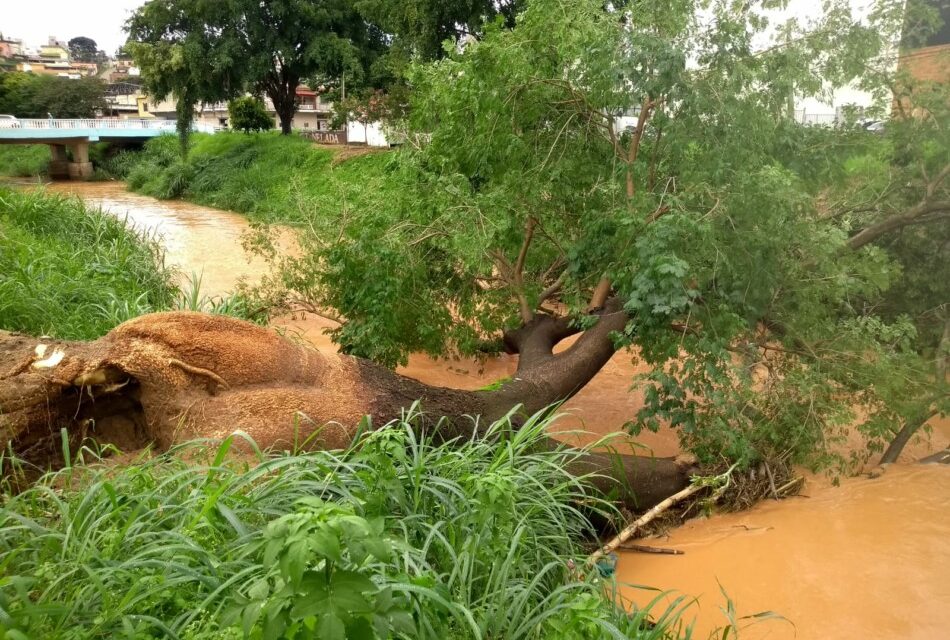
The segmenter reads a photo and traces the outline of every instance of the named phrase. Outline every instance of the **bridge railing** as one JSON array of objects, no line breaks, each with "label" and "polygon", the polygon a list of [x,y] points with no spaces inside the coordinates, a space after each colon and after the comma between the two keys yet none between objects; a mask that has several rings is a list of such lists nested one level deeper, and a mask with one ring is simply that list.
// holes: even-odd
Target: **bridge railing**
[{"label": "bridge railing", "polygon": [[96,129],[175,130],[175,121],[148,119],[123,119],[114,118],[110,119],[19,119],[17,128],[30,129]]}]

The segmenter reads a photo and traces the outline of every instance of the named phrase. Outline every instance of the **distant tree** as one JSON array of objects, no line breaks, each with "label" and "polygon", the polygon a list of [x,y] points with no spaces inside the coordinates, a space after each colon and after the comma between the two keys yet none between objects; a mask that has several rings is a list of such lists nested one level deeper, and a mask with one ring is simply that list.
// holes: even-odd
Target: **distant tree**
[{"label": "distant tree", "polygon": [[68,49],[71,60],[82,62],[95,62],[99,51],[96,41],[90,38],[82,36],[72,38],[68,42]]},{"label": "distant tree", "polygon": [[160,100],[172,95],[176,100],[177,126],[183,154],[187,151],[187,142],[197,104],[204,102],[216,102],[232,98],[241,93],[246,72],[245,52],[234,32],[231,7],[229,2],[205,2],[201,0],[151,0],[136,10],[126,24],[129,40],[124,48],[133,58],[141,70],[146,89],[154,99]]},{"label": "distant tree", "polygon": [[32,105],[36,87],[37,76],[26,73],[12,72],[14,73],[0,73],[0,113],[9,114],[19,117],[29,117],[32,113]]},{"label": "distant tree", "polygon": [[384,34],[368,25],[347,0],[291,0],[211,2],[200,0],[152,0],[136,11],[126,26],[130,35],[129,49],[140,66],[150,92],[160,98],[174,92],[179,101],[179,125],[183,123],[199,101],[216,101],[232,97],[245,87],[270,98],[278,115],[283,133],[288,134],[297,105],[296,89],[303,79],[314,77],[339,78],[345,73],[349,81],[363,85],[375,57],[386,46]]},{"label": "distant tree", "polygon": [[268,113],[264,104],[259,98],[248,96],[231,100],[228,105],[231,128],[245,132],[269,130],[274,128],[274,121]]},{"label": "distant tree", "polygon": [[20,73],[0,74],[0,112],[14,115],[20,117],[35,118],[46,117],[49,113],[58,118],[76,118],[95,117],[107,107],[105,100],[105,84],[97,78],[70,79],[51,76]]},{"label": "distant tree", "polygon": [[272,101],[280,121],[282,133],[289,134],[297,103],[296,90],[302,79],[317,76],[338,78],[345,74],[351,83],[362,83],[367,75],[373,52],[382,48],[382,34],[368,25],[347,0],[275,0],[264,3],[253,0],[236,0],[236,13],[241,17],[235,27],[245,54],[248,83],[253,90],[266,94]]}]

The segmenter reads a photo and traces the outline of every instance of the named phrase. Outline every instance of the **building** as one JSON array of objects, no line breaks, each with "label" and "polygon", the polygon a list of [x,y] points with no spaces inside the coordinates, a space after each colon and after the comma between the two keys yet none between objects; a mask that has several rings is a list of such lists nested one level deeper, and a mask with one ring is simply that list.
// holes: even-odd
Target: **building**
[{"label": "building", "polygon": [[[328,131],[333,107],[332,103],[323,101],[317,92],[304,85],[299,85],[296,90],[297,102],[297,110],[291,123],[292,129],[304,131]],[[204,104],[200,107],[196,116],[196,121],[203,124],[224,128],[229,127],[229,115],[227,103],[222,102],[213,104]],[[280,121],[272,102],[269,98],[264,98],[265,107],[274,120],[275,128],[280,128]],[[174,118],[174,104],[171,104],[171,113],[169,117]]]},{"label": "building", "polygon": [[13,58],[23,54],[23,47],[22,40],[9,38],[0,33],[0,58]]},{"label": "building", "polygon": [[96,63],[72,61],[66,43],[52,36],[49,37],[47,43],[35,51],[24,47],[21,40],[5,37],[0,33],[0,68],[4,71],[16,71],[35,74],[50,75],[74,79],[91,76],[98,76],[100,66]]},{"label": "building", "polygon": [[40,46],[39,56],[42,60],[51,62],[62,61],[68,62],[70,58],[69,52],[66,43],[57,39],[53,36],[50,36],[46,45]]},{"label": "building", "polygon": [[[137,76],[132,76],[122,73],[110,73],[110,78],[119,78],[120,82],[110,82],[106,92],[106,98],[112,116],[123,118],[155,118],[172,120],[176,119],[176,101],[173,96],[160,100],[155,100],[147,95]],[[291,124],[294,129],[320,131],[328,130],[332,111],[332,104],[322,100],[318,93],[301,84],[297,89],[298,109]],[[200,104],[195,115],[195,121],[200,124],[217,128],[228,128],[229,124],[228,106],[226,102]],[[264,103],[274,120],[275,127],[279,127],[279,119],[271,101],[265,98]]]}]

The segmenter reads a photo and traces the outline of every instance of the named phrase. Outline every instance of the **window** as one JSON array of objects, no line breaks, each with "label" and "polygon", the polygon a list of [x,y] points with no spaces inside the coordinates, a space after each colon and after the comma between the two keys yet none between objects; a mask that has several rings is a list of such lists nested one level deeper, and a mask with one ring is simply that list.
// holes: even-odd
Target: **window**
[{"label": "window", "polygon": [[142,105],[142,109],[144,112],[148,112],[148,104],[147,102],[143,102]]}]

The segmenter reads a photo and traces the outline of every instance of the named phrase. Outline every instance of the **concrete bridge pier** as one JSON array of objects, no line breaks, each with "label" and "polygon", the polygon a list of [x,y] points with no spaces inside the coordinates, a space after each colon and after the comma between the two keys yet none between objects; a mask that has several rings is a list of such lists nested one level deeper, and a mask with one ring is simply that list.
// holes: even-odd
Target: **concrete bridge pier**
[{"label": "concrete bridge pier", "polygon": [[70,177],[69,166],[69,161],[66,152],[66,146],[62,144],[50,144],[51,158],[48,168],[48,175],[54,179],[64,179]]},{"label": "concrete bridge pier", "polygon": [[67,144],[50,144],[51,154],[51,159],[49,164],[48,173],[51,178],[65,178],[77,180],[89,180],[93,174],[93,166],[89,158],[89,141],[80,140],[68,145],[73,160],[68,159],[66,152]]},{"label": "concrete bridge pier", "polygon": [[82,140],[70,145],[70,149],[72,156],[72,160],[69,164],[68,171],[70,179],[89,180],[93,175],[93,166],[89,158],[89,142],[86,140]]}]

